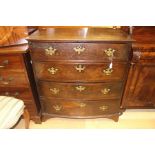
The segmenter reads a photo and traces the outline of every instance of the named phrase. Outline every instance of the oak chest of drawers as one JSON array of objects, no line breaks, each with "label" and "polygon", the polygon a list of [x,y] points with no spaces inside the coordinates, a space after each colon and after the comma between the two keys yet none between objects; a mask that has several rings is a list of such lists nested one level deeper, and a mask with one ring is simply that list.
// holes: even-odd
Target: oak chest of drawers
[{"label": "oak chest of drawers", "polygon": [[33,68],[41,103],[42,111],[42,115],[45,117],[57,117],[80,118],[97,118],[102,117],[111,118],[117,122],[121,113],[120,106],[124,88],[128,74],[129,64],[131,57],[131,37],[126,33],[119,29],[91,28],[50,28],[39,30],[34,33],[28,38]]},{"label": "oak chest of drawers", "polygon": [[9,96],[15,97],[23,100],[25,105],[29,112],[32,120],[33,120],[37,123],[40,123],[40,106],[38,98],[37,100],[37,95],[36,90],[34,86],[34,82],[29,56],[27,52],[28,46],[26,45],[22,45],[18,46],[6,47],[0,48],[0,95]]}]

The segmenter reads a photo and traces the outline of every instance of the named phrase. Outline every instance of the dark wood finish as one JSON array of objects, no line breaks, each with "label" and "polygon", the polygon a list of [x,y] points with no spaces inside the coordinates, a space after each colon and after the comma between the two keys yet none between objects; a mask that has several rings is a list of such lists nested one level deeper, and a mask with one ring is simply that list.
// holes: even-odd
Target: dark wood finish
[{"label": "dark wood finish", "polygon": [[[23,100],[25,105],[28,110],[30,114],[31,119],[35,120],[37,117],[41,117],[40,116],[39,100],[37,103],[36,100],[35,94],[37,94],[37,93],[31,85],[34,84],[34,80],[33,78],[29,79],[29,74],[33,74],[32,73],[30,69],[27,64],[30,64],[30,59],[28,63],[27,60],[26,52],[28,52],[27,49],[28,46],[27,45],[23,45],[21,46],[17,46],[1,48],[0,49],[0,95],[10,96],[14,96],[15,97]],[[7,64],[6,62],[7,59]]]},{"label": "dark wood finish", "polygon": [[[38,43],[34,42],[36,43],[32,43],[30,50],[32,51],[31,54],[33,58],[33,60],[40,61],[53,61],[59,60],[57,61],[72,60],[86,60],[105,61],[110,61],[111,59],[114,61],[127,61],[129,57],[128,56],[128,44],[116,44],[92,43]],[[110,58],[107,54],[106,56],[105,50],[109,49],[110,48],[115,50],[115,51],[112,58]],[[56,50],[54,54],[51,55],[45,51],[49,49],[50,48],[52,48]],[[84,48],[84,51],[79,53],[74,50],[74,48],[80,47]]]},{"label": "dark wood finish", "polygon": [[73,28],[59,27],[61,28],[55,28],[41,29],[34,32],[28,39],[30,41],[50,41],[57,42],[61,41],[64,42],[68,42],[75,41],[73,42],[84,41],[93,41],[116,42],[128,42],[132,41],[131,37],[125,32],[120,29],[102,28],[97,27],[95,28],[91,27],[81,28],[77,27]]},{"label": "dark wood finish", "polygon": [[133,30],[132,34],[132,38],[135,40],[137,41],[135,42],[148,43],[154,43],[155,41],[155,36],[154,38],[155,34],[155,26],[134,26],[132,32]]},{"label": "dark wood finish", "polygon": [[155,59],[155,43],[149,43],[151,44],[147,43],[139,43],[135,42],[137,43],[133,44],[133,60],[131,61],[137,62],[141,60],[150,60],[147,62],[150,62]]},{"label": "dark wood finish", "polygon": [[[57,81],[61,81],[63,78],[63,81],[69,82],[78,81],[100,82],[109,81],[120,81],[124,80],[126,71],[128,67],[127,63],[113,63],[113,71],[110,75],[106,75],[106,73],[104,73],[104,70],[108,69],[110,65],[110,63],[68,63],[59,62],[61,63],[47,62],[34,62],[35,72],[38,79],[42,80]],[[84,71],[78,72],[75,67],[79,65],[79,64],[85,67]],[[54,74],[52,74],[47,70],[53,67],[56,69],[58,69],[56,73]]]},{"label": "dark wood finish", "polygon": [[[120,98],[123,85],[124,84],[120,82],[120,83],[98,83],[65,83],[47,82],[43,81],[45,82],[40,81],[38,84],[39,88],[40,95],[44,97],[50,97],[55,99],[57,98],[61,98],[80,99],[95,100],[100,99],[116,99]],[[84,88],[83,90],[78,88]]]},{"label": "dark wood finish", "polygon": [[[131,57],[131,42],[132,40],[128,34],[120,29],[100,28],[78,28],[76,27],[72,28],[58,27],[60,28],[41,29],[32,34],[28,39],[31,52],[32,63],[38,90],[42,106],[42,113],[44,121],[48,116],[53,117],[82,118],[91,118],[104,117],[113,119],[114,121],[118,121],[119,115],[121,114],[120,105],[121,99],[128,72],[129,64]],[[112,92],[103,95],[103,89],[107,86]],[[113,54],[109,56],[105,51],[110,48],[115,50]],[[74,48],[81,46],[82,51],[77,52]]]},{"label": "dark wood finish", "polygon": [[137,41],[132,45],[133,47],[133,58],[132,60],[128,78],[122,102],[122,108],[155,108],[155,57],[155,36],[154,38],[155,31],[155,27],[139,26],[133,28],[133,32],[132,36]]},{"label": "dark wood finish", "polygon": [[[108,114],[119,113],[119,100],[104,100],[98,101],[100,100],[94,101],[90,101],[74,100],[54,99],[54,100],[46,98],[47,99],[42,98],[41,101],[43,108],[43,113],[54,114],[56,115],[69,116],[67,117],[71,116],[76,118],[81,117],[81,118],[86,116],[87,117],[93,116],[100,117],[103,115]],[[60,107],[60,110],[57,110],[53,107],[57,106]],[[102,109],[102,106],[106,107],[104,108],[106,109]]]},{"label": "dark wood finish", "polygon": [[28,48],[28,44],[22,44],[24,45],[17,46],[13,46],[9,47],[11,46],[5,47],[0,47],[0,53],[3,54],[7,54],[6,57],[8,54],[8,50],[10,54],[8,55],[13,54],[17,54],[26,53]]},{"label": "dark wood finish", "polygon": [[23,55],[23,56],[25,64],[26,70],[27,70],[27,74],[29,81],[30,86],[32,90],[33,97],[35,104],[36,107],[34,108],[37,112],[37,115],[33,115],[33,120],[35,120],[35,123],[41,123],[41,108],[39,98],[37,91],[36,82],[35,84],[34,78],[35,80],[32,68],[32,60],[31,60],[29,52],[28,52]]},{"label": "dark wood finish", "polygon": [[24,71],[24,66],[22,56],[21,54],[1,54],[0,61],[0,69],[2,72],[2,69],[12,70],[19,71]]},{"label": "dark wood finish", "polygon": [[83,119],[81,118],[87,119],[91,119],[102,118],[106,118],[111,119],[116,122],[118,122],[120,114],[121,115],[123,114],[121,112],[117,113],[109,114],[98,116],[93,117],[95,116],[87,116],[81,117],[67,116],[61,115],[51,114],[53,115],[45,113],[42,115],[42,122],[44,122],[51,118],[58,117],[58,118],[62,118],[77,119]]},{"label": "dark wood finish", "polygon": [[28,87],[28,83],[26,75],[25,76],[24,72],[9,71],[11,70],[7,71],[3,70],[4,71],[0,71],[0,85],[3,87],[9,86],[12,87],[17,87],[15,86],[20,87]]},{"label": "dark wood finish", "polygon": [[0,95],[3,96],[11,96],[19,99],[26,100],[31,100],[32,96],[32,94],[29,90],[29,88],[21,87],[21,84],[20,87],[10,87],[10,84],[9,87],[1,87],[0,91]]},{"label": "dark wood finish", "polygon": [[123,108],[144,108],[150,107],[154,108],[155,106],[155,94],[154,96],[155,90],[155,62],[153,65],[151,62],[151,64],[148,62],[150,61],[142,63],[142,62],[135,64],[134,64],[131,66],[129,74],[125,92],[124,96],[124,100],[122,104]]}]

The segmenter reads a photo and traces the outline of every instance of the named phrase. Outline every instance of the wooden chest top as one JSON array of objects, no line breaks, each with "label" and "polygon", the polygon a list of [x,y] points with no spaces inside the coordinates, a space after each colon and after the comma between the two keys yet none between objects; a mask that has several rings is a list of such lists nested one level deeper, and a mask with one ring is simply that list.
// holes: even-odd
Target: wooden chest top
[{"label": "wooden chest top", "polygon": [[35,32],[28,38],[27,39],[31,41],[53,41],[58,42],[62,41],[65,42],[84,41],[88,42],[95,41],[114,42],[112,41],[119,42],[128,42],[132,41],[131,37],[125,32],[120,29],[102,28],[81,28],[69,28],[63,27],[65,28],[55,28],[41,29]]}]

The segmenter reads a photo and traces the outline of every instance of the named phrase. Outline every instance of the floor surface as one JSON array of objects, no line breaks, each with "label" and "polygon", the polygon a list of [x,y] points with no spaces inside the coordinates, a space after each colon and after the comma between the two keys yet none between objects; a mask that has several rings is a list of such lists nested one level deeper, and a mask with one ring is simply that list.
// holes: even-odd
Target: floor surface
[{"label": "floor surface", "polygon": [[[117,129],[154,129],[155,127],[155,109],[145,109],[141,110],[137,109],[138,110],[133,109],[135,110],[126,110],[120,117],[118,122],[115,122],[112,120],[104,118],[94,119],[75,119],[57,118],[53,118],[49,119],[41,124],[36,124],[32,121],[30,121],[30,129],[48,129],[57,128],[61,129],[72,128],[70,129],[86,128],[90,129],[91,128],[100,129],[104,128]],[[23,129],[24,127],[24,122],[22,119],[16,127],[16,129]]]}]

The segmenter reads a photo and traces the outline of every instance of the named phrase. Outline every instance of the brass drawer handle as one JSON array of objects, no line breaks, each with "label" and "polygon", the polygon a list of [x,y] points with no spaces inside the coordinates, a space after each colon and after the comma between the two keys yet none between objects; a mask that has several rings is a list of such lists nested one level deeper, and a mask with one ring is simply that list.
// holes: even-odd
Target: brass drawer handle
[{"label": "brass drawer handle", "polygon": [[62,108],[62,106],[58,105],[53,105],[53,107],[56,111],[60,111]]},{"label": "brass drawer handle", "polygon": [[80,108],[82,108],[86,107],[86,104],[84,103],[79,103]]},{"label": "brass drawer handle", "polygon": [[8,92],[5,92],[5,96],[15,96],[16,98],[19,94],[19,92],[16,92],[12,95]]},{"label": "brass drawer handle", "polygon": [[10,93],[9,92],[5,92],[5,96],[9,96]]},{"label": "brass drawer handle", "polygon": [[54,75],[54,73],[55,75],[58,70],[57,68],[51,67],[52,68],[48,68],[48,72]]},{"label": "brass drawer handle", "polygon": [[7,64],[8,66],[9,61],[8,60],[4,60],[2,63],[2,65],[0,65],[0,68],[4,68]]},{"label": "brass drawer handle", "polygon": [[113,57],[116,50],[111,48],[109,48],[105,50],[104,51],[108,57]]},{"label": "brass drawer handle", "polygon": [[86,67],[84,65],[78,64],[80,65],[75,66],[75,69],[79,72],[80,72],[84,71]]},{"label": "brass drawer handle", "polygon": [[85,90],[87,88],[83,86],[76,86],[75,89],[81,92]]},{"label": "brass drawer handle", "polygon": [[112,75],[110,74],[114,71],[113,70],[112,68],[106,68],[108,69],[104,69],[103,72],[105,75]]},{"label": "brass drawer handle", "polygon": [[8,85],[9,83],[9,81],[3,81],[4,86],[5,85]]},{"label": "brass drawer handle", "polygon": [[49,48],[45,49],[46,56],[47,55],[48,55],[52,56],[56,54],[57,49],[56,49],[51,46]]},{"label": "brass drawer handle", "polygon": [[19,96],[19,92],[15,92],[14,95],[15,97]]},{"label": "brass drawer handle", "polygon": [[73,48],[75,52],[79,55],[86,50],[85,49],[85,48],[81,46],[78,46]]},{"label": "brass drawer handle", "polygon": [[2,76],[0,76],[0,81],[2,81],[4,85],[8,85],[13,79],[13,77],[9,77],[7,81],[6,82]]},{"label": "brass drawer handle", "polygon": [[108,106],[101,106],[98,108],[102,111],[106,111],[108,108]]},{"label": "brass drawer handle", "polygon": [[59,93],[59,89],[55,88],[50,88],[50,91],[53,92],[51,93],[55,95]]},{"label": "brass drawer handle", "polygon": [[111,91],[109,88],[105,88],[101,90],[102,94],[106,95],[107,94]]}]

